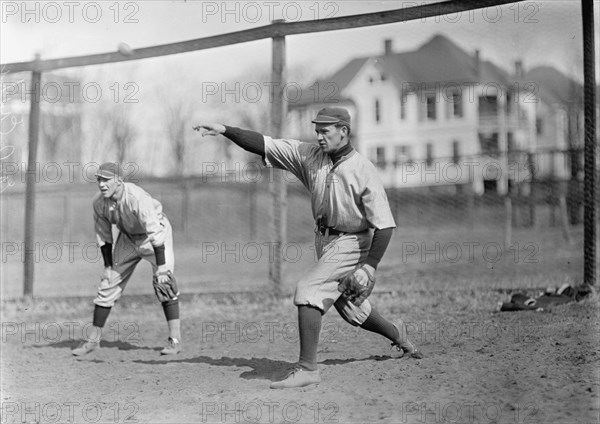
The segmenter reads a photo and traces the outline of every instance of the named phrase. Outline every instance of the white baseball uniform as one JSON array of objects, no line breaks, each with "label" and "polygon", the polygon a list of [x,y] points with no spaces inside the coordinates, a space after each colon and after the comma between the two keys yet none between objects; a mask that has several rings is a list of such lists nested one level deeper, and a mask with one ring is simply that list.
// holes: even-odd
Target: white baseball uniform
[{"label": "white baseball uniform", "polygon": [[338,290],[338,280],[345,274],[361,265],[368,255],[372,236],[371,229],[395,228],[395,224],[383,184],[373,164],[354,150],[342,158],[334,165],[329,155],[316,144],[284,139],[274,139],[264,135],[265,147],[265,161],[267,165],[287,170],[293,173],[311,193],[312,214],[315,220],[325,220],[327,226],[342,233],[338,235],[324,235],[318,232],[315,241],[317,251],[318,263],[313,267],[298,281],[294,298],[295,305],[310,305],[318,308],[325,313],[333,304],[345,320],[354,325],[361,325],[371,312],[371,304],[366,300],[358,307],[344,298]]},{"label": "white baseball uniform", "polygon": [[171,225],[163,212],[161,203],[140,187],[132,183],[124,183],[123,196],[118,201],[104,198],[100,192],[93,198],[93,209],[95,230],[99,244],[113,243],[112,224],[120,231],[113,249],[113,269],[115,277],[108,281],[103,281],[98,289],[98,294],[93,303],[105,307],[111,307],[119,299],[137,264],[143,259],[151,263],[154,273],[158,270],[153,246],[165,245],[166,268],[174,272],[174,255]]}]

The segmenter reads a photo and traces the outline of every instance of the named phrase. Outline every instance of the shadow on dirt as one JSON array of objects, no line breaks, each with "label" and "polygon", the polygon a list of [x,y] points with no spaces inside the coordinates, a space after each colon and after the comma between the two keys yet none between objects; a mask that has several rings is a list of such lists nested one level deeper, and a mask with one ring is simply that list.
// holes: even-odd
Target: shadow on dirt
[{"label": "shadow on dirt", "polygon": [[161,365],[177,363],[196,363],[207,364],[213,366],[238,367],[248,367],[253,370],[243,372],[240,377],[246,379],[272,379],[278,376],[285,370],[291,368],[295,364],[287,362],[265,358],[232,358],[228,357],[214,358],[207,356],[197,356],[199,357],[173,360],[137,360],[132,362],[150,365]]},{"label": "shadow on dirt", "polygon": [[[286,375],[288,371],[294,367],[296,363],[293,363],[265,358],[234,358],[228,357],[214,358],[206,356],[197,356],[199,357],[173,360],[137,360],[132,362],[150,365],[161,365],[177,363],[200,363],[214,366],[237,367],[248,367],[253,369],[241,373],[240,377],[248,380],[255,379],[267,379],[273,381],[277,380]],[[327,365],[338,365],[361,361],[379,361],[395,359],[389,356],[369,356],[371,357],[358,359],[354,358],[342,359],[330,359],[319,362],[320,364]]]},{"label": "shadow on dirt", "polygon": [[[101,341],[100,349],[107,348],[115,348],[126,351],[131,350],[144,350],[159,351],[163,348],[157,347],[141,346],[122,341]],[[71,350],[77,347],[81,342],[81,340],[64,340],[56,343],[44,344],[33,345],[30,347],[37,348],[44,348],[48,347],[55,348],[70,348]]]}]

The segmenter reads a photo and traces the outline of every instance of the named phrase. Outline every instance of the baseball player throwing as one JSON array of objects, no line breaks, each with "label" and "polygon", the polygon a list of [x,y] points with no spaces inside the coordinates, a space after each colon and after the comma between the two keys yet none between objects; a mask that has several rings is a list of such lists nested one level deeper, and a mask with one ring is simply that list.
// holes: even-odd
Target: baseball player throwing
[{"label": "baseball player throwing", "polygon": [[[119,166],[114,163],[105,163],[100,166],[96,176],[100,192],[93,198],[93,214],[97,238],[100,245],[105,268],[98,289],[93,316],[93,336],[71,352],[76,356],[88,354],[100,346],[101,333],[112,307],[122,294],[137,264],[143,259],[151,263],[153,270],[153,284],[155,293],[162,305],[169,329],[168,345],[160,352],[164,355],[177,354],[181,349],[180,323],[177,285],[174,276],[174,256],[171,225],[163,212],[161,203],[135,184],[123,182]],[[113,241],[112,228],[113,224],[120,231],[113,249]]]},{"label": "baseball player throwing", "polygon": [[315,239],[318,261],[297,283],[294,299],[298,312],[300,351],[298,364],[283,380],[271,383],[271,388],[287,388],[307,386],[321,381],[317,363],[317,348],[323,315],[333,305],[345,321],[388,338],[404,355],[420,358],[421,354],[407,336],[406,326],[402,320],[392,323],[381,316],[372,306],[367,298],[375,282],[375,271],[389,243],[395,224],[382,183],[373,164],[357,152],[350,143],[351,119],[347,109],[329,107],[320,110],[314,121],[318,144],[286,139],[274,139],[255,132],[214,123],[201,123],[193,128],[205,135],[222,134],[246,150],[261,156],[267,165],[291,171],[310,192],[313,216],[316,222]]}]

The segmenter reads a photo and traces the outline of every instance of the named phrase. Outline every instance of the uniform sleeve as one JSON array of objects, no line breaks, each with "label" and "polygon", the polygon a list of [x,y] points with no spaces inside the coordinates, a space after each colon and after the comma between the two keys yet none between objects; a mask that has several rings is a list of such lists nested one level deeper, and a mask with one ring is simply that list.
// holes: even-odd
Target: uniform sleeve
[{"label": "uniform sleeve", "polygon": [[93,214],[95,231],[98,243],[101,246],[107,243],[111,244],[113,243],[112,230],[112,226],[110,222],[104,213],[104,204],[101,200],[96,198],[93,202]]},{"label": "uniform sleeve", "polygon": [[389,204],[388,199],[383,184],[379,178],[373,175],[369,180],[363,193],[362,200],[366,215],[367,220],[377,229],[395,228],[396,226]]},{"label": "uniform sleeve", "polygon": [[242,148],[247,151],[264,157],[265,150],[264,145],[264,140],[262,134],[252,131],[229,126],[225,126],[226,130],[223,135],[225,136]]},{"label": "uniform sleeve", "polygon": [[264,135],[265,145],[265,165],[289,171],[301,181],[306,184],[306,180],[303,165],[303,145],[307,144],[296,140],[280,139],[274,139]]},{"label": "uniform sleeve", "polygon": [[157,209],[157,201],[147,194],[146,194],[137,198],[137,210],[140,223],[145,230],[147,235],[149,238],[152,246],[159,246],[164,245],[166,236],[165,228],[161,223],[161,218]]},{"label": "uniform sleeve", "polygon": [[393,234],[393,228],[386,228],[384,229],[376,229],[373,235],[371,246],[365,263],[372,266],[375,270],[378,265],[386,251],[390,241]]}]

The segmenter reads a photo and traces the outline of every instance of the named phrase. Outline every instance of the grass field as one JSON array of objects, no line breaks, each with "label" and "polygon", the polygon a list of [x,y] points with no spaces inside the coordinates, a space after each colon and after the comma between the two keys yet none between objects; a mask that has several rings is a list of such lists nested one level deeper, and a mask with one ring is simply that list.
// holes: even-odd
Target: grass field
[{"label": "grass field", "polygon": [[[102,349],[78,360],[69,353],[89,329],[98,263],[46,264],[39,266],[36,292],[50,297],[2,301],[2,423],[33,422],[255,423],[595,423],[599,416],[599,313],[597,293],[582,302],[558,306],[539,312],[498,312],[498,303],[508,300],[511,292],[524,291],[534,295],[545,288],[582,282],[581,232],[573,232],[574,244],[566,244],[559,230],[513,232],[513,247],[494,254],[504,239],[498,229],[481,227],[470,230],[397,232],[378,273],[377,291],[372,295],[372,302],[386,318],[402,317],[408,324],[410,334],[426,354],[422,360],[397,359],[387,340],[344,323],[333,310],[324,317],[318,361],[323,380],[318,386],[282,391],[269,390],[269,382],[279,377],[298,359],[296,310],[290,300],[295,278],[315,260],[309,243],[298,244],[299,258],[287,263],[282,295],[276,297],[265,282],[268,254],[255,261],[248,248],[245,254],[211,255],[200,245],[177,245],[177,271],[184,294],[181,299],[184,351],[175,358],[159,357],[166,333],[162,312],[149,287],[149,266],[142,266],[108,320]],[[3,283],[3,293],[19,291]]]}]

